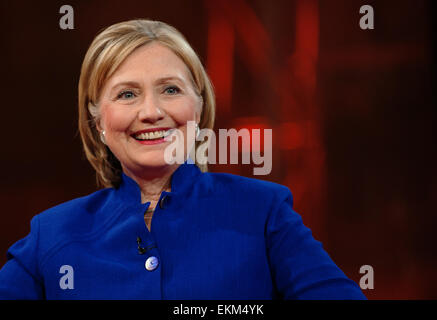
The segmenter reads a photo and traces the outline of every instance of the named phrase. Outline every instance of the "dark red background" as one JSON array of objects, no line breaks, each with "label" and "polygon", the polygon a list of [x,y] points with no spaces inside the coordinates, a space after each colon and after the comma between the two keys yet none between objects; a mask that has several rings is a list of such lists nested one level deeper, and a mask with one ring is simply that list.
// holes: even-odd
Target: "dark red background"
[{"label": "dark red background", "polygon": [[[434,250],[436,181],[435,122],[435,44],[431,40],[436,30],[432,23],[433,1],[283,0],[276,1],[250,0],[224,1],[101,1],[52,2],[1,1],[2,123],[1,191],[0,266],[6,261],[5,254],[8,247],[29,232],[29,221],[36,214],[52,206],[96,190],[94,172],[84,158],[77,130],[77,86],[81,63],[87,48],[98,31],[114,23],[135,18],[151,18],[172,24],[186,36],[203,61],[215,85],[218,100],[216,128],[273,128],[273,169],[270,175],[255,177],[285,184],[293,192],[296,209],[336,262],[350,278],[359,282],[361,265],[371,265],[375,272],[375,289],[363,291],[369,299],[436,299],[436,256]],[[375,30],[359,29],[359,7],[371,4],[375,11]],[[74,30],[61,30],[59,9],[64,3],[74,7]],[[210,171],[229,172],[252,177],[252,165],[214,165]]]}]

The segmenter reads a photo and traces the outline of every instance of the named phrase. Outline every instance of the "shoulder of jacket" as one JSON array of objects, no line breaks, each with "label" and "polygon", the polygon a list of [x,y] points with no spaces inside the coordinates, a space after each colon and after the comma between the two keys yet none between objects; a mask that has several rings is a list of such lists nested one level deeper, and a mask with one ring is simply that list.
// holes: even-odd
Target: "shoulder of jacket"
[{"label": "shoulder of jacket", "polygon": [[233,193],[236,192],[243,193],[247,193],[255,196],[257,195],[264,196],[268,194],[275,195],[281,197],[286,197],[291,195],[289,188],[285,186],[275,182],[255,178],[251,178],[228,173],[215,173],[209,172],[208,175],[213,185],[214,191],[220,191]]},{"label": "shoulder of jacket", "polygon": [[[43,261],[51,251],[59,247],[62,243],[66,243],[77,237],[78,233],[88,232],[93,228],[94,224],[92,220],[97,213],[104,207],[110,197],[111,189],[108,188],[97,191],[86,196],[77,198],[57,205],[46,210],[34,216],[31,220],[31,230],[27,237],[20,240],[10,247],[8,251],[9,257],[17,257],[21,260],[26,261],[27,257],[37,257],[38,265],[41,266]],[[28,265],[33,265],[29,261]],[[34,274],[38,273],[35,270]]]},{"label": "shoulder of jacket", "polygon": [[54,206],[48,209],[43,211],[35,216],[39,221],[40,226],[43,228],[48,225],[51,230],[65,225],[70,225],[70,227],[80,222],[84,223],[87,218],[91,217],[105,206],[106,203],[112,190],[110,187],[105,189],[102,189],[85,196],[76,198]]}]

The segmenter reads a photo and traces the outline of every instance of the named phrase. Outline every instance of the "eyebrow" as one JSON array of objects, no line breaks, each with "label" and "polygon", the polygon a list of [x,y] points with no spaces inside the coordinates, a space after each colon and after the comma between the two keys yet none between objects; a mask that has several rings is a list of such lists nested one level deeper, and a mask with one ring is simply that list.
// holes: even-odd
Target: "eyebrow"
[{"label": "eyebrow", "polygon": [[[180,77],[176,76],[164,76],[153,81],[154,85],[158,85],[171,81],[175,81],[179,82],[184,85],[185,85],[185,81]],[[110,92],[112,92],[118,88],[121,87],[125,86],[136,87],[140,87],[139,82],[135,81],[124,81],[117,83],[111,88]]]},{"label": "eyebrow", "polygon": [[138,82],[134,81],[122,81],[124,82],[115,83],[117,84],[113,85],[110,91],[111,92],[118,88],[118,87],[127,86],[134,87],[138,87]]},{"label": "eyebrow", "polygon": [[175,76],[167,76],[160,78],[154,81],[155,84],[161,84],[170,81],[177,81],[183,84],[185,84],[185,82],[181,77]]}]

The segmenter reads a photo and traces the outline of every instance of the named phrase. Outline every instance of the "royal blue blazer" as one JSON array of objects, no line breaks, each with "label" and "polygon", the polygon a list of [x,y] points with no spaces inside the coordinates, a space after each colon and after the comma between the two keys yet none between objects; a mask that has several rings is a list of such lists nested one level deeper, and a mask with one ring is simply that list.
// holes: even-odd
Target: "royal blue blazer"
[{"label": "royal blue blazer", "polygon": [[302,221],[300,215],[293,210],[292,194],[287,187],[275,183],[223,173],[202,173],[196,165],[185,162],[173,173],[170,192],[162,192],[154,213],[150,233],[144,223],[144,214],[150,203],[141,204],[141,191],[134,180],[124,175],[119,188],[107,188],[56,206],[33,217],[29,234],[11,246],[7,253],[7,261],[0,271],[0,299],[215,299],[366,299],[359,287],[339,269]]}]

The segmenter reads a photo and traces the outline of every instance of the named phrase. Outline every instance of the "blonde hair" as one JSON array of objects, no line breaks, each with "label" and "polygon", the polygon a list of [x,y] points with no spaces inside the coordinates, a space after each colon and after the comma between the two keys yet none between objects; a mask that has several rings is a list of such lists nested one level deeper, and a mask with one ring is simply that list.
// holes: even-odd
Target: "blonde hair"
[{"label": "blonde hair", "polygon": [[[110,78],[125,59],[136,49],[153,41],[158,42],[172,50],[176,55],[182,59],[190,71],[197,92],[203,100],[203,108],[199,125],[200,129],[205,128],[212,129],[214,125],[215,113],[215,99],[213,87],[207,74],[199,58],[182,34],[172,26],[162,22],[143,19],[138,19],[115,24],[105,29],[95,37],[86,54],[82,65],[78,89],[79,130],[86,157],[96,171],[97,185],[104,187],[116,187],[120,184],[122,171],[120,162],[100,139],[100,133],[97,129],[96,122],[99,118],[98,99],[105,82]],[[199,164],[196,160],[196,164],[203,172],[207,171],[207,164]],[[195,142],[195,152],[204,143],[208,141]]]}]

